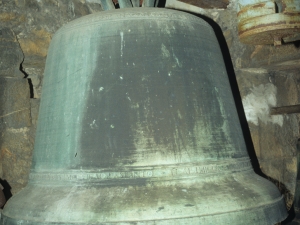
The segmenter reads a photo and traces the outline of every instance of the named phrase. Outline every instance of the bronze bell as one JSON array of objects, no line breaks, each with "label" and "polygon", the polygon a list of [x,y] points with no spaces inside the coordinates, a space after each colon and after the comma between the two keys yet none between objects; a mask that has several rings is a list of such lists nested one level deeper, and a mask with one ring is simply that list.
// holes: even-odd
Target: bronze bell
[{"label": "bronze bell", "polygon": [[92,14],[70,22],[56,33],[51,43],[47,58],[32,169],[28,186],[10,199],[4,209],[1,223],[6,225],[79,224],[165,225],[169,224],[242,225],[255,225],[275,224],[287,216],[283,197],[273,184],[254,173],[248,156],[222,56],[214,31],[206,22],[195,16],[182,12],[164,9],[144,8],[130,8]]}]

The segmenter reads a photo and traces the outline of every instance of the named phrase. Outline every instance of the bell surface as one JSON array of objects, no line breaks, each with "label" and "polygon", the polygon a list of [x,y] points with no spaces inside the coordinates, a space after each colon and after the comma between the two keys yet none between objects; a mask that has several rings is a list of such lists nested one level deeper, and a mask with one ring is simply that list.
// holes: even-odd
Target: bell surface
[{"label": "bell surface", "polygon": [[284,219],[287,215],[284,200],[275,185],[254,173],[249,159],[220,48],[212,28],[200,18],[183,12],[164,9],[144,8],[130,8],[96,13],[75,20],[62,27],[54,36],[49,49],[45,71],[32,168],[28,185],[9,200],[3,211],[1,223],[6,225],[79,224],[164,225],[168,224],[242,225],[257,225],[274,224]]}]

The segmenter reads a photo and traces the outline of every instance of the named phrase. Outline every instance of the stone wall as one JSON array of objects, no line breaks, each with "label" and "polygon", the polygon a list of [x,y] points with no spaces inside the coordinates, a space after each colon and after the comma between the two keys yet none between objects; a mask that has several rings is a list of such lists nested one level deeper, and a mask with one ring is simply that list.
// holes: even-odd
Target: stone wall
[{"label": "stone wall", "polygon": [[[299,67],[300,51],[298,43],[276,47],[272,46],[247,46],[240,43],[237,34],[236,10],[233,3],[225,10],[208,9],[206,20],[213,24],[219,38],[227,68],[233,87],[245,136],[256,171],[263,174],[276,183],[287,199],[287,206],[291,206],[295,189],[297,168],[296,151],[296,144],[299,137],[298,115],[289,115],[269,116],[270,107],[298,104],[300,79]],[[1,152],[0,169],[0,177],[9,183],[13,194],[17,192],[26,185],[30,168],[38,110],[42,85],[43,74],[47,52],[51,39],[56,30],[69,21],[88,14],[101,11],[100,1],[72,0],[0,0],[0,108],[0,148]]]},{"label": "stone wall", "polygon": [[102,10],[101,5],[93,1],[75,0],[17,0],[13,1],[9,0],[2,0],[0,3],[0,94],[0,148],[1,152],[0,169],[0,175],[1,179],[6,180],[11,187],[10,191],[14,194],[24,187],[28,180],[34,141],[42,83],[43,74],[48,48],[52,37],[56,30],[68,22],[79,17]]},{"label": "stone wall", "polygon": [[[220,27],[222,31],[230,53],[233,70],[229,70],[229,76],[234,73],[237,80],[233,82],[233,91],[236,97],[238,109],[239,109],[239,102],[243,102],[239,113],[249,153],[256,172],[275,183],[286,198],[287,207],[290,208],[293,204],[296,185],[297,169],[297,142],[299,138],[299,118],[298,114],[281,115],[270,115],[270,111],[272,107],[285,106],[299,104],[300,94],[299,84],[300,74],[300,52],[299,43],[292,43],[279,46],[266,46],[258,45],[256,46],[244,45],[238,41],[236,15],[232,10],[224,10],[212,15],[212,17]],[[230,64],[229,60],[225,56],[225,61]],[[236,84],[238,87],[238,92],[234,87]]]}]

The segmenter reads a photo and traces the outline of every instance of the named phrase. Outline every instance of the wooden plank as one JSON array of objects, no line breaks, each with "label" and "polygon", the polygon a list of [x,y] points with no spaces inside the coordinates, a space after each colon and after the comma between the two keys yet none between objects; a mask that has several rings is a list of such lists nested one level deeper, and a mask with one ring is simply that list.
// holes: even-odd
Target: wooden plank
[{"label": "wooden plank", "polygon": [[270,112],[271,115],[289,114],[298,113],[300,113],[300,105],[291,105],[291,106],[275,107],[272,108]]},{"label": "wooden plank", "polygon": [[227,8],[228,4],[229,4],[229,0],[197,0],[178,0],[180,1],[189,4],[199,7],[204,8],[220,8],[224,9]]}]

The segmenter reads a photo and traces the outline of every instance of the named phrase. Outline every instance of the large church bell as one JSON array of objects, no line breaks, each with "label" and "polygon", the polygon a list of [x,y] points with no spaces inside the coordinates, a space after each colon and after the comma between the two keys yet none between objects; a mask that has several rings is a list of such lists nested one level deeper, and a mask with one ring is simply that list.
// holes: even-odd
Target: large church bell
[{"label": "large church bell", "polygon": [[259,225],[274,224],[286,218],[285,203],[277,188],[267,180],[254,173],[247,152],[222,56],[214,31],[205,21],[187,13],[159,8],[143,7],[110,10],[85,16],[69,23],[57,31],[52,40],[47,57],[32,167],[29,183],[24,189],[9,200],[2,213],[1,225],[81,224],[166,225],[176,224],[231,225]]}]

